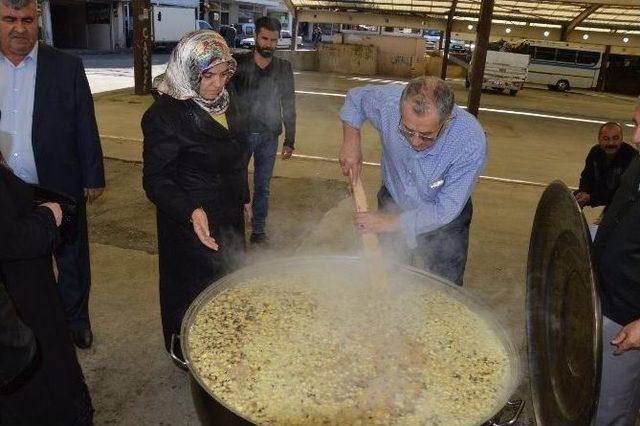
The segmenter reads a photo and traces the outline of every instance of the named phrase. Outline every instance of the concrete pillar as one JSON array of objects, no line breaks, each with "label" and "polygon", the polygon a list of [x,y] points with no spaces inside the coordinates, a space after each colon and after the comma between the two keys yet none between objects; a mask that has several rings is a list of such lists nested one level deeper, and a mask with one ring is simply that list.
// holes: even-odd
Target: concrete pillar
[{"label": "concrete pillar", "polygon": [[288,26],[287,30],[291,33],[293,33],[293,22],[294,16],[291,12],[287,12],[288,14],[287,24]]},{"label": "concrete pillar", "polygon": [[41,38],[45,44],[52,46],[53,44],[53,34],[51,18],[51,6],[49,0],[44,0],[40,5],[41,15],[40,13],[39,22],[42,33]]},{"label": "concrete pillar", "polygon": [[486,53],[488,48],[494,4],[494,0],[482,0],[477,28],[477,34],[475,44],[475,51],[473,56],[470,79],[470,86],[468,98],[468,112],[477,117],[479,109],[486,58]]},{"label": "concrete pillar", "polygon": [[603,54],[601,62],[596,90],[602,92],[605,90],[606,78],[606,74],[609,60],[609,56],[611,51],[611,46],[607,45]]},{"label": "concrete pillar", "polygon": [[297,50],[297,44],[298,26],[298,22],[297,18],[296,9],[294,9],[293,14],[293,16],[291,20],[292,30],[290,33],[292,35],[291,44],[291,51],[293,51]]},{"label": "concrete pillar", "polygon": [[[457,0],[453,0],[452,2],[450,11],[448,15],[447,24],[446,28],[445,35],[444,49],[442,58],[441,79],[446,80],[447,75],[448,57],[449,52],[450,48],[452,25],[453,27],[453,21],[455,10],[457,6]],[[440,38],[440,42],[442,42],[442,35]]]},{"label": "concrete pillar", "polygon": [[233,24],[238,23],[239,15],[239,6],[237,2],[233,1],[229,3],[229,25]]},{"label": "concrete pillar", "polygon": [[125,8],[123,2],[118,2],[114,10],[113,24],[114,44],[114,48],[122,49],[122,48],[126,47],[125,16]]}]

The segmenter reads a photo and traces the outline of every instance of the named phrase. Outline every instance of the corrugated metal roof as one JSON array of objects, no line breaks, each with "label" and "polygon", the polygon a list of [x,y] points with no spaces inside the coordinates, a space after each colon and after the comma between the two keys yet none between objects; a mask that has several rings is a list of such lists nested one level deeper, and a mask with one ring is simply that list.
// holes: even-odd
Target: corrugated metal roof
[{"label": "corrugated metal roof", "polygon": [[[593,12],[580,22],[580,26],[613,30],[640,30],[640,0],[631,4],[626,0],[603,0],[601,5],[596,4],[593,0],[586,0],[573,2],[561,1],[531,1],[509,0],[495,0],[493,20],[518,21],[564,25],[568,25],[583,12],[593,8]],[[442,0],[290,0],[294,7],[301,8],[350,11],[364,11],[394,14],[418,14],[430,17],[446,17],[452,7],[452,1]],[[481,0],[459,0],[456,9],[455,18],[478,17]]]}]

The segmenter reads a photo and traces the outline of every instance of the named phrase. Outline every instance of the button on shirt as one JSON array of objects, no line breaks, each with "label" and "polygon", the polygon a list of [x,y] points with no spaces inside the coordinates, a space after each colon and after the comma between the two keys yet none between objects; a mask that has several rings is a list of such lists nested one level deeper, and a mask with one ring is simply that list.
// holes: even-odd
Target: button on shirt
[{"label": "button on shirt", "polygon": [[0,109],[1,113],[0,124],[0,150],[9,166],[17,176],[29,183],[38,183],[38,179],[32,143],[32,126],[38,45],[25,57],[21,63],[15,66],[5,57],[0,53]]},{"label": "button on shirt", "polygon": [[467,202],[485,165],[487,153],[485,133],[476,118],[456,105],[452,112],[452,119],[446,124],[432,148],[416,152],[398,130],[400,119],[400,99],[404,86],[395,84],[380,86],[369,86],[352,89],[348,93],[340,114],[341,120],[351,127],[359,129],[367,119],[380,134],[382,146],[381,171],[384,184],[396,203],[403,211],[400,216],[400,226],[410,249],[417,246],[416,235],[433,231],[449,223],[459,215]]}]

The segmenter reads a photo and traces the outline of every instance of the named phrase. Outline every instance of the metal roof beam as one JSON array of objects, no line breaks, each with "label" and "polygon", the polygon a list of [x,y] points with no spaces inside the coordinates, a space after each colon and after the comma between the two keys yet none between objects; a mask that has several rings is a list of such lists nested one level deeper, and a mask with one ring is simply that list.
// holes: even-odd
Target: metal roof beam
[{"label": "metal roof beam", "polygon": [[295,13],[296,8],[292,2],[292,0],[283,0],[284,3],[287,8],[291,13]]},{"label": "metal roof beam", "polygon": [[344,24],[351,25],[363,24],[383,27],[418,28],[444,30],[446,25],[446,20],[442,19],[412,15],[405,15],[378,13],[350,12],[339,12],[320,10],[298,9],[297,12],[299,22],[310,22]]},{"label": "metal roof beam", "polygon": [[593,4],[582,11],[579,15],[574,18],[567,24],[563,27],[562,34],[561,38],[563,41],[567,39],[568,35],[588,17],[592,14],[598,9],[604,5],[600,4]]}]

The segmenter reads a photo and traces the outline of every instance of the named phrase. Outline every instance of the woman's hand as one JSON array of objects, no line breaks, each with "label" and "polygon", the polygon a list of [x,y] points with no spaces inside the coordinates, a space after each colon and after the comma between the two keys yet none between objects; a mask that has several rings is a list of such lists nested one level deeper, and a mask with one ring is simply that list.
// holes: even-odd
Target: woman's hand
[{"label": "woman's hand", "polygon": [[194,231],[202,244],[211,249],[217,251],[219,247],[215,239],[210,236],[210,233],[208,219],[205,211],[201,208],[198,208],[192,212],[191,217],[191,222],[192,222]]},{"label": "woman's hand", "polygon": [[40,205],[41,207],[45,207],[49,209],[53,213],[56,225],[58,228],[61,224],[63,215],[60,205],[57,203],[52,202],[48,202]]},{"label": "woman's hand", "polygon": [[244,214],[246,223],[247,223],[251,222],[252,218],[252,206],[251,202],[244,204]]}]

